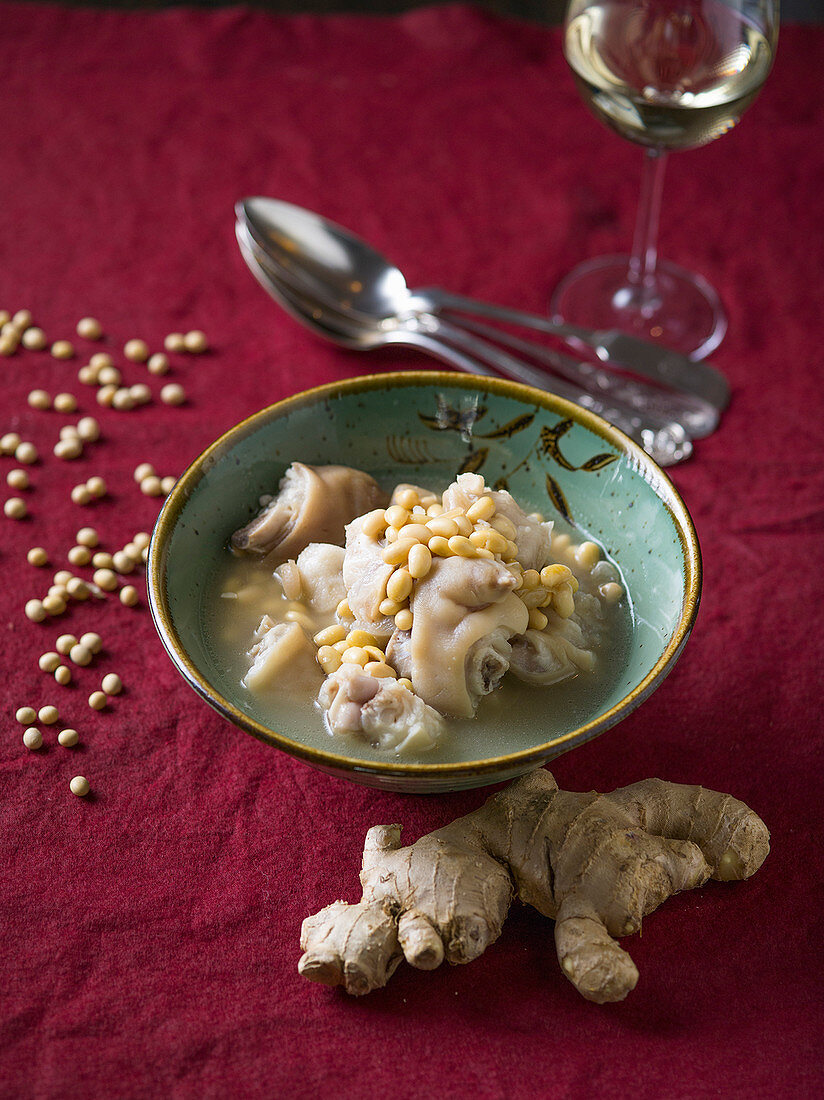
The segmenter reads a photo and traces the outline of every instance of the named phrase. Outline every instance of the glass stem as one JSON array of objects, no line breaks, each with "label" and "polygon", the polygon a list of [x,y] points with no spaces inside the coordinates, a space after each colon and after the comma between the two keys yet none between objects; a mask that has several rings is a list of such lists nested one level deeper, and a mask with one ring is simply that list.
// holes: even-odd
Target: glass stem
[{"label": "glass stem", "polygon": [[664,173],[666,164],[666,154],[663,149],[649,148],[645,152],[639,205],[628,272],[629,283],[636,291],[634,297],[639,309],[651,305],[655,295],[655,279],[657,259],[657,242]]}]

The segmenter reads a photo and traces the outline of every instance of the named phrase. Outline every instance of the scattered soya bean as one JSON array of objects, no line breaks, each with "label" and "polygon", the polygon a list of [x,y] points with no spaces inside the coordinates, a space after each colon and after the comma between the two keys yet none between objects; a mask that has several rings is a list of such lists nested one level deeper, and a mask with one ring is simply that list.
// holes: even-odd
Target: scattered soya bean
[{"label": "scattered soya bean", "polygon": [[55,648],[58,653],[64,656],[69,655],[72,648],[78,644],[78,638],[72,634],[68,633],[59,636],[56,641]]},{"label": "scattered soya bean", "polygon": [[38,712],[38,718],[41,723],[45,725],[51,725],[57,722],[59,718],[58,708],[52,705],[47,705],[40,708]]},{"label": "scattered soya bean", "polygon": [[107,486],[105,481],[100,475],[96,475],[89,478],[86,482],[86,487],[93,498],[99,499],[106,495],[107,491]]},{"label": "scattered soya bean", "polygon": [[151,389],[144,383],[136,383],[131,386],[128,391],[133,402],[137,406],[148,404],[151,400]]},{"label": "scattered soya bean", "polygon": [[56,395],[54,399],[53,406],[56,411],[66,414],[76,411],[77,407],[77,399],[71,393],[61,392]]},{"label": "scattered soya bean", "polygon": [[106,384],[101,386],[97,393],[96,398],[97,403],[104,407],[111,407],[113,403],[114,397],[118,387],[114,384]]},{"label": "scattered soya bean", "polygon": [[32,408],[44,410],[51,408],[52,402],[51,398],[47,391],[40,389],[35,389],[30,391],[27,397],[27,403]]},{"label": "scattered soya bean", "polygon": [[67,424],[60,428],[59,437],[61,440],[68,439],[80,439],[79,433],[75,425]]},{"label": "scattered soya bean", "polygon": [[119,369],[113,365],[109,364],[98,369],[98,374],[97,378],[98,382],[101,386],[113,386],[118,387],[122,380],[122,375]]},{"label": "scattered soya bean", "polygon": [[156,472],[154,467],[151,463],[145,462],[138,465],[133,472],[133,478],[138,483],[151,476],[154,476]]},{"label": "scattered soya bean", "polygon": [[57,652],[49,651],[40,656],[38,664],[41,671],[50,672],[54,672],[57,667],[61,664],[60,656]]},{"label": "scattered soya bean", "polygon": [[102,327],[99,321],[92,317],[84,317],[79,320],[76,327],[77,335],[86,340],[98,340],[102,338],[103,332]]},{"label": "scattered soya bean", "polygon": [[149,357],[147,364],[147,368],[150,373],[157,376],[165,375],[169,369],[169,361],[167,356],[162,353],[155,353]]},{"label": "scattered soya bean", "polygon": [[184,388],[178,383],[168,383],[161,388],[160,395],[161,401],[165,404],[173,406],[181,405],[186,399],[186,394]]},{"label": "scattered soya bean", "polygon": [[134,408],[135,402],[128,388],[122,388],[118,387],[112,398],[112,407],[120,411],[128,411]]},{"label": "scattered soya bean", "polygon": [[24,612],[27,618],[33,622],[42,622],[47,616],[47,612],[41,600],[34,598],[27,601],[25,605]]},{"label": "scattered soya bean", "polygon": [[141,339],[130,339],[125,345],[123,351],[126,358],[133,362],[145,362],[148,358],[150,353],[147,343]]},{"label": "scattered soya bean", "polygon": [[54,584],[59,585],[66,585],[73,576],[70,570],[60,570],[55,573],[53,579]]},{"label": "scattered soya bean", "polygon": [[89,364],[80,367],[77,373],[78,380],[81,384],[90,386],[98,384],[98,371]]},{"label": "scattered soya bean", "polygon": [[119,676],[114,673],[109,673],[102,678],[101,689],[106,695],[111,696],[119,694],[122,690],[122,682]]},{"label": "scattered soya bean", "polygon": [[74,747],[78,742],[79,738],[78,731],[72,728],[67,728],[60,731],[57,738],[59,744],[64,747]]},{"label": "scattered soya bean", "polygon": [[208,349],[208,341],[205,333],[199,330],[193,330],[186,333],[183,337],[183,345],[185,350],[191,353],[198,354],[202,353]]},{"label": "scattered soya bean", "polygon": [[11,323],[18,329],[22,331],[28,328],[32,322],[32,315],[30,310],[26,309],[19,309],[11,318]]},{"label": "scattered soya bean", "polygon": [[65,460],[72,460],[81,456],[83,451],[83,444],[79,437],[60,440],[55,446],[53,450],[55,457]]},{"label": "scattered soya bean", "polygon": [[0,439],[0,452],[4,455],[14,455],[17,448],[21,445],[22,441],[20,435],[15,432],[7,432]]},{"label": "scattered soya bean", "polygon": [[121,604],[131,607],[136,605],[138,603],[139,597],[137,589],[131,585],[126,585],[120,590],[119,597]]},{"label": "scattered soya bean", "polygon": [[163,495],[169,495],[172,491],[178,479],[172,475],[166,475],[161,480],[161,488]]},{"label": "scattered soya bean", "polygon": [[102,648],[102,638],[97,632],[87,632],[82,635],[79,640],[79,644],[90,650],[92,654],[96,654],[100,652]]},{"label": "scattered soya bean", "polygon": [[16,447],[14,451],[14,456],[18,462],[28,465],[35,463],[39,459],[39,454],[34,444],[28,441],[21,441]]},{"label": "scattered soya bean", "polygon": [[51,347],[51,355],[55,358],[61,360],[66,360],[72,358],[75,353],[74,347],[70,341],[66,340],[58,340],[53,343]]},{"label": "scattered soya bean", "polygon": [[70,498],[72,502],[80,506],[84,506],[90,504],[93,498],[86,484],[78,484],[71,489]]},{"label": "scattered soya bean", "polygon": [[93,354],[90,358],[89,365],[98,371],[104,368],[113,366],[114,364],[112,356],[106,352],[99,352]]},{"label": "scattered soya bean", "polygon": [[35,727],[30,727],[24,731],[22,740],[25,747],[30,750],[35,751],[41,748],[43,743],[41,731]]},{"label": "scattered soya bean", "polygon": [[92,558],[92,563],[95,568],[102,569],[113,569],[113,559],[111,554],[105,551],[96,551]]},{"label": "scattered soya bean", "polygon": [[93,574],[93,581],[97,586],[105,591],[114,591],[118,586],[117,574],[112,569],[106,568],[97,568]]},{"label": "scattered soya bean", "polygon": [[134,570],[135,564],[134,560],[127,554],[123,550],[115,552],[112,556],[113,565],[116,572],[121,575],[129,574]]},{"label": "scattered soya bean", "polygon": [[53,675],[56,682],[61,686],[66,686],[70,683],[72,678],[70,669],[66,666],[61,664],[54,671]]},{"label": "scattered soya bean", "polygon": [[95,691],[89,696],[88,703],[91,708],[95,710],[102,710],[107,706],[108,698],[106,694],[102,691]]},{"label": "scattered soya bean", "polygon": [[58,616],[63,614],[66,610],[66,602],[62,595],[54,594],[49,594],[42,600],[42,604],[47,613],[51,616]]},{"label": "scattered soya bean", "polygon": [[161,496],[163,491],[161,479],[154,474],[144,478],[140,482],[140,491],[145,495],[152,497]]},{"label": "scattered soya bean", "polygon": [[15,519],[23,519],[27,514],[27,507],[25,502],[22,498],[16,497],[9,497],[4,504],[4,513],[8,518]]},{"label": "scattered soya bean", "polygon": [[73,577],[67,584],[67,591],[71,598],[80,601],[87,599],[90,593],[89,585],[81,578],[77,577]]},{"label": "scattered soya bean", "polygon": [[186,350],[184,334],[174,332],[167,335],[164,340],[164,346],[168,352],[182,352]]},{"label": "scattered soya bean", "polygon": [[93,652],[91,648],[83,643],[82,638],[81,641],[72,646],[68,654],[71,661],[75,664],[82,667],[89,665],[93,658]]},{"label": "scattered soya bean", "polygon": [[87,778],[79,775],[72,778],[69,785],[71,793],[79,797],[84,797],[88,795],[90,791],[90,785]]},{"label": "scattered soya bean", "polygon": [[36,546],[31,548],[27,554],[27,561],[32,565],[38,567],[42,567],[48,564],[48,555],[46,551],[43,547]]},{"label": "scattered soya bean", "polygon": [[98,440],[100,436],[100,428],[97,420],[94,417],[88,416],[80,419],[77,424],[77,431],[80,438],[85,442],[94,442]]},{"label": "scattered soya bean", "polygon": [[87,547],[78,545],[71,548],[67,554],[67,558],[70,563],[75,566],[83,566],[88,564],[91,559],[91,550]]},{"label": "scattered soya bean", "polygon": [[24,347],[29,350],[43,350],[47,345],[48,341],[45,333],[41,328],[35,327],[30,327],[24,331],[21,337],[21,342]]},{"label": "scattered soya bean", "polygon": [[97,531],[91,527],[83,527],[76,533],[75,540],[77,544],[89,548],[93,548],[97,546],[99,542],[99,537]]},{"label": "scattered soya bean", "polygon": [[33,707],[29,706],[21,706],[15,713],[15,718],[18,723],[27,726],[31,725],[36,721],[37,713]]}]

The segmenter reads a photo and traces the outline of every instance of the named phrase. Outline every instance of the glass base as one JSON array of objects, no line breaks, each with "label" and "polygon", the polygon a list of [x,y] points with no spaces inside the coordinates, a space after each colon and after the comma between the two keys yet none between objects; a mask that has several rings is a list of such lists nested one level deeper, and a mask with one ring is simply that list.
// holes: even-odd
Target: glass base
[{"label": "glass base", "polygon": [[629,282],[629,256],[617,255],[597,258],[581,264],[565,277],[552,296],[550,309],[553,319],[596,329],[614,329],[655,342],[699,360],[719,346],[727,330],[727,319],[717,293],[705,279],[666,261],[659,261],[651,288],[643,288]]}]

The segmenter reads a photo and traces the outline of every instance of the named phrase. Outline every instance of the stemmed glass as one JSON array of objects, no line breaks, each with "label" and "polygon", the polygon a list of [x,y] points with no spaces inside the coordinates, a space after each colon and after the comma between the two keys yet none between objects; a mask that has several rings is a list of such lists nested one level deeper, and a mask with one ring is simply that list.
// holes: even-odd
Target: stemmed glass
[{"label": "stemmed glass", "polygon": [[720,344],[726,330],[726,318],[716,291],[700,276],[657,257],[657,235],[666,153],[703,145],[730,131],[757,95],[770,70],[778,38],[779,0],[570,0],[565,23],[564,53],[582,96],[596,116],[621,135],[646,147],[641,196],[631,255],[599,257],[579,265],[562,281],[552,298],[551,311],[556,318],[596,328],[615,328],[657,341],[699,360]]}]

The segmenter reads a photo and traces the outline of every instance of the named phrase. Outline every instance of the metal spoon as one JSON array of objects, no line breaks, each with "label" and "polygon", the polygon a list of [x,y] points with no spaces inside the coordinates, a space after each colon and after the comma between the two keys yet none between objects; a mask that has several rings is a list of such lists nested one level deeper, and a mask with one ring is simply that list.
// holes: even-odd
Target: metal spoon
[{"label": "metal spoon", "polygon": [[[428,332],[416,314],[404,324],[385,329],[365,325],[304,295],[266,266],[266,257],[251,238],[244,224],[236,224],[236,236],[244,259],[260,285],[290,314],[318,335],[342,346],[357,350],[369,350],[390,345],[406,345],[422,350],[461,370],[471,373],[496,376],[504,368],[492,369],[482,358],[496,358],[497,350],[480,340],[431,318],[432,328]],[[650,423],[629,409],[613,407],[590,394],[553,379],[550,386],[544,373],[512,359],[517,378],[580,404],[613,423],[646,449],[660,465],[672,465],[685,459],[692,453],[692,444],[682,426],[676,423]],[[446,342],[446,335],[457,340],[458,348]]]},{"label": "metal spoon", "polygon": [[246,223],[253,238],[280,263],[310,280],[316,293],[334,302],[344,312],[352,309],[368,317],[390,321],[404,318],[411,312],[457,311],[517,324],[557,336],[575,348],[588,347],[603,361],[610,361],[669,386],[697,395],[720,411],[729,401],[729,387],[724,376],[706,364],[694,362],[682,355],[619,332],[591,331],[487,303],[477,301],[434,288],[410,290],[401,271],[365,242],[343,228],[301,207],[263,196],[243,199],[236,207],[237,218]]}]

